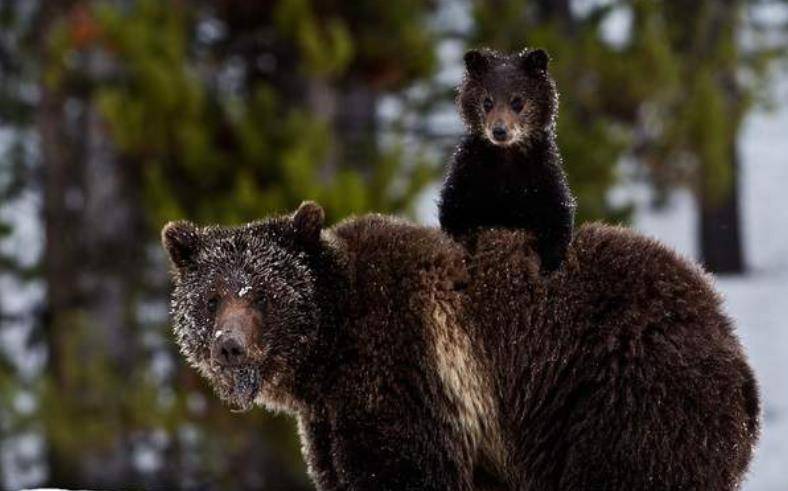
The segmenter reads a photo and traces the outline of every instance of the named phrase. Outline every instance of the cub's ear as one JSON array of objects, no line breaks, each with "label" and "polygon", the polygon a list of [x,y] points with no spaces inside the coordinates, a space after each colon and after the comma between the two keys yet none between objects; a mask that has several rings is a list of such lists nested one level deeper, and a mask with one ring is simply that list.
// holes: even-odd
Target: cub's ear
[{"label": "cub's ear", "polygon": [[489,64],[488,55],[479,50],[471,50],[466,52],[463,59],[468,73],[473,76],[479,76],[486,72],[489,68]]},{"label": "cub's ear", "polygon": [[543,71],[547,69],[550,59],[546,51],[542,49],[534,49],[524,52],[522,56],[521,54],[523,67],[529,70]]},{"label": "cub's ear", "polygon": [[190,222],[186,221],[176,221],[167,223],[163,228],[161,233],[162,241],[162,245],[167,252],[173,265],[177,268],[182,268],[192,263],[200,245],[200,237],[199,232],[196,226]]},{"label": "cub's ear", "polygon": [[299,238],[306,243],[312,244],[318,242],[320,237],[320,233],[324,225],[325,219],[325,213],[322,207],[314,201],[304,201],[293,215],[293,226]]}]

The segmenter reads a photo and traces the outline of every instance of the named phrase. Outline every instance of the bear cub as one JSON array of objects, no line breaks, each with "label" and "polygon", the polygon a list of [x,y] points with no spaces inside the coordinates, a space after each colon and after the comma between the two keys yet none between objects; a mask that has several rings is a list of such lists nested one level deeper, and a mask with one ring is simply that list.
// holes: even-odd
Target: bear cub
[{"label": "bear cub", "polygon": [[544,50],[536,49],[508,55],[488,50],[471,50],[464,56],[466,74],[458,90],[457,103],[467,131],[451,160],[440,196],[439,213],[441,228],[455,239],[462,240],[473,236],[474,231],[482,227],[498,227],[527,230],[534,235],[543,272],[552,272],[560,267],[572,236],[575,204],[565,176],[556,142],[555,125],[558,97],[555,84],[547,69],[549,58]]}]

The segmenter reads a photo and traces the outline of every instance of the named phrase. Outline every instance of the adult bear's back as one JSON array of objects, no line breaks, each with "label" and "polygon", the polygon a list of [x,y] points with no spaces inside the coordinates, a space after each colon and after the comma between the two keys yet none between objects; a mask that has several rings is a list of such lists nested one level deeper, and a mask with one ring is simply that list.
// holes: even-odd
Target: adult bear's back
[{"label": "adult bear's back", "polygon": [[537,274],[537,258],[529,249],[530,237],[523,232],[492,230],[481,233],[474,246],[470,292],[474,299],[479,329],[489,331],[487,348],[500,373],[504,426],[512,437],[510,454],[523,489],[736,489],[747,467],[759,429],[758,387],[708,274],[661,244],[623,228],[596,224],[580,227],[563,270],[547,279]]}]

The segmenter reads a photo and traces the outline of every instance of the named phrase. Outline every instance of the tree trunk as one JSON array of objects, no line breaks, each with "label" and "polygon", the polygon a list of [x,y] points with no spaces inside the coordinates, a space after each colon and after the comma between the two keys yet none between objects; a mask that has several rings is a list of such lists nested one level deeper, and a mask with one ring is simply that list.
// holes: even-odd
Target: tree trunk
[{"label": "tree trunk", "polygon": [[[49,427],[48,436],[68,434],[68,441],[50,438],[48,447],[49,481],[52,485],[72,487],[91,486],[112,487],[131,484],[134,480],[129,434],[123,418],[123,392],[128,388],[120,381],[132,374],[136,345],[133,301],[142,258],[138,212],[131,199],[134,194],[128,179],[129,168],[121,169],[120,161],[107,145],[100,118],[90,103],[84,103],[84,115],[72,130],[84,139],[84,152],[67,153],[81,146],[80,142],[65,140],[64,129],[67,125],[61,101],[45,89],[42,99],[39,128],[45,164],[45,276],[47,287],[46,341],[49,357],[47,366],[51,400],[60,403],[62,412],[76,417],[73,423],[80,424],[80,414],[95,411],[95,404],[100,400],[103,408],[98,418],[112,430],[111,445],[93,446],[89,440],[78,446],[79,428]],[[98,376],[97,369],[106,380],[117,382],[115,386],[96,387],[88,384]],[[72,380],[71,374],[89,371],[87,379]],[[62,426],[64,419],[56,416],[51,424]]]},{"label": "tree trunk", "polygon": [[[72,94],[41,81],[36,123],[40,138],[44,194],[43,217],[45,235],[44,262],[47,302],[43,322],[44,341],[48,352],[46,371],[49,388],[47,395],[50,404],[44,407],[47,444],[48,484],[59,487],[87,487],[116,488],[133,485],[136,479],[132,459],[131,430],[124,416],[129,413],[124,393],[129,388],[125,383],[133,373],[137,342],[135,315],[136,294],[144,259],[141,210],[138,203],[139,169],[120,159],[107,134],[102,118],[89,93]],[[37,44],[44,72],[48,61],[47,23],[64,12],[51,10]],[[98,58],[90,56],[84,70],[88,78],[106,68]],[[89,422],[105,429],[106,435],[83,435],[80,428]]]},{"label": "tree trunk", "polygon": [[743,273],[746,268],[743,256],[740,220],[739,174],[740,159],[738,146],[735,140],[730,144],[730,163],[732,167],[730,187],[728,192],[721,197],[710,192],[705,185],[701,184],[699,200],[700,215],[699,220],[700,254],[701,259],[708,270],[715,273],[732,274]]},{"label": "tree trunk", "polygon": [[144,256],[143,247],[146,243],[139,202],[139,186],[138,165],[119,156],[104,126],[104,121],[94,103],[88,102],[85,109],[84,202],[80,226],[83,260],[73,265],[83,282],[81,289],[85,298],[83,305],[89,338],[85,343],[90,351],[86,355],[96,357],[98,367],[109,372],[105,375],[117,385],[95,391],[95,397],[105,400],[103,418],[114,431],[111,447],[91,456],[85,462],[84,470],[90,481],[105,487],[127,486],[137,481],[133,465],[132,430],[122,416],[129,409],[123,393],[127,390],[123,380],[133,374],[139,352],[137,335],[136,302]]},{"label": "tree trunk", "polygon": [[572,18],[571,11],[570,0],[538,0],[537,3],[540,12],[540,16],[545,19],[557,20],[568,25],[571,24]]},{"label": "tree trunk", "polygon": [[341,89],[335,123],[337,138],[341,146],[340,152],[340,164],[368,174],[372,172],[372,166],[378,153],[377,130],[377,111],[378,95],[374,89],[360,80],[350,80]]},{"label": "tree trunk", "polygon": [[334,143],[321,167],[321,177],[328,181],[342,168],[350,168],[369,174],[373,172],[372,166],[378,155],[377,128],[377,114],[378,94],[364,82],[357,80],[351,80],[339,87],[323,79],[314,78],[307,84],[307,103],[312,114],[331,125],[334,135]]},{"label": "tree trunk", "polygon": [[[44,276],[47,287],[47,305],[43,320],[45,341],[48,354],[46,370],[53,392],[68,391],[70,384],[64,364],[64,347],[68,333],[64,325],[59,325],[61,320],[68,317],[68,312],[76,302],[77,290],[71,287],[72,279],[69,269],[75,243],[73,218],[66,205],[66,196],[75,196],[74,179],[78,171],[68,165],[68,150],[64,144],[61,125],[62,113],[62,99],[55,93],[42,85],[37,122],[40,137],[44,174],[44,199],[43,218],[46,242],[44,248]],[[80,484],[74,460],[77,456],[61,451],[60,447],[49,440],[47,459],[49,470],[49,483],[70,487]],[[47,435],[51,435],[54,428],[46,428]]]},{"label": "tree trunk", "polygon": [[[732,125],[731,132],[727,137],[728,163],[730,167],[730,180],[727,191],[721,196],[709,192],[705,183],[709,180],[702,176],[699,225],[700,251],[701,259],[709,271],[724,274],[739,274],[744,272],[746,268],[742,246],[739,185],[740,163],[738,139],[746,105],[737,73],[738,65],[728,64],[717,73],[717,81],[724,95],[727,111]],[[716,45],[726,39],[735,41],[740,30],[741,6],[740,0],[717,0],[712,6],[709,35],[709,45],[704,47],[703,52],[713,53]]]},{"label": "tree trunk", "polygon": [[[333,125],[337,117],[339,95],[335,85],[320,77],[313,77],[308,82],[306,91],[307,93],[307,105],[310,111],[315,117],[329,125]],[[329,182],[336,174],[340,166],[341,160],[337,145],[331,145],[320,169],[321,179],[325,182]]]}]

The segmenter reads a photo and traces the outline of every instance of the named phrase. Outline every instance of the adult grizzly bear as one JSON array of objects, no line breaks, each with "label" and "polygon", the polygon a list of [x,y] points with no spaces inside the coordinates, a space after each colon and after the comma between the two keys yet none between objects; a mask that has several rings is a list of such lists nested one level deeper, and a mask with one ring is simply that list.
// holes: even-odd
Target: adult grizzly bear
[{"label": "adult grizzly bear", "polygon": [[495,230],[481,232],[470,252],[437,230],[378,215],[355,218],[323,231],[323,209],[307,202],[294,214],[237,227],[197,227],[184,221],[166,225],[162,238],[174,266],[173,320],[177,340],[188,361],[210,380],[223,400],[246,409],[256,403],[293,414],[298,420],[305,458],[319,490],[451,490],[496,489],[537,490],[737,489],[751,458],[759,427],[758,389],[741,347],[707,277],[699,268],[657,243],[624,229],[598,225],[581,227],[567,255],[565,267],[548,278],[539,274],[539,261],[526,232]]}]

